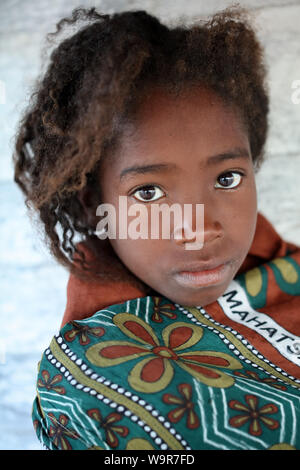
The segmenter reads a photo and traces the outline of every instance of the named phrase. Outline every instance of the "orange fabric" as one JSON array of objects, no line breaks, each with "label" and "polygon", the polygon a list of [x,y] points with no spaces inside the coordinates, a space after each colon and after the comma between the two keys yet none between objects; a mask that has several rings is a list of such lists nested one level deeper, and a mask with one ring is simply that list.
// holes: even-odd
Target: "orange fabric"
[{"label": "orange fabric", "polygon": [[[125,302],[125,301],[144,296],[145,293],[128,282],[90,282],[84,281],[70,274],[67,287],[67,303],[61,326],[72,320],[78,320],[89,317],[99,310],[111,305]],[[291,251],[297,250],[297,246],[281,239],[271,224],[262,214],[258,213],[256,230],[252,245],[238,273],[239,274],[276,257],[284,256],[287,249]]]},{"label": "orange fabric", "polygon": [[137,288],[125,282],[112,283],[94,282],[89,282],[81,280],[71,274],[68,281],[67,290],[67,303],[62,323],[62,327],[68,322],[74,320],[78,320],[92,316],[95,312],[113,304],[122,303],[128,300],[144,296],[144,293]]}]

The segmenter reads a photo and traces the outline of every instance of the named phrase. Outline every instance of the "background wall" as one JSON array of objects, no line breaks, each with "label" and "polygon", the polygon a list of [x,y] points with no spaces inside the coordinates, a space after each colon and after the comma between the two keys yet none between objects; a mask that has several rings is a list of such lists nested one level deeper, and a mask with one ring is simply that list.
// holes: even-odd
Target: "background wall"
[{"label": "background wall", "polygon": [[[35,80],[41,70],[41,54],[46,33],[55,31],[55,23],[64,16],[70,15],[73,8],[80,6],[96,6],[100,12],[109,13],[130,9],[145,9],[170,24],[194,21],[232,4],[225,0],[213,0],[209,2],[198,0],[139,0],[96,0],[92,1],[34,0],[1,0],[0,5],[0,199],[1,248],[0,259],[0,316],[1,320],[0,337],[0,449],[36,449],[40,447],[33,430],[30,413],[35,391],[37,364],[43,351],[48,345],[51,338],[58,330],[65,306],[67,275],[66,271],[51,260],[36,231],[28,219],[22,197],[12,180],[13,171],[11,162],[12,140],[20,113],[26,104]],[[259,209],[268,217],[280,234],[288,240],[300,244],[300,191],[299,187],[300,163],[300,103],[292,102],[292,83],[300,78],[300,0],[246,0],[238,2],[252,10],[260,39],[265,47],[269,76],[271,99],[271,127],[267,149],[268,157],[257,178],[259,198]]]}]

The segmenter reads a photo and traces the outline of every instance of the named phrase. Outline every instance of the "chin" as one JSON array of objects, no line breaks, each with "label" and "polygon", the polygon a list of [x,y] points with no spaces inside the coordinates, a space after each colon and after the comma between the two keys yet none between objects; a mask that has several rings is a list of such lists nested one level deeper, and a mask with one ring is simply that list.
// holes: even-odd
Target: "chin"
[{"label": "chin", "polygon": [[227,285],[221,289],[219,285],[217,289],[215,286],[207,287],[204,289],[208,291],[207,292],[200,294],[197,292],[192,293],[181,296],[166,296],[175,303],[177,303],[183,306],[192,307],[199,306],[204,307],[216,301],[227,289]]}]

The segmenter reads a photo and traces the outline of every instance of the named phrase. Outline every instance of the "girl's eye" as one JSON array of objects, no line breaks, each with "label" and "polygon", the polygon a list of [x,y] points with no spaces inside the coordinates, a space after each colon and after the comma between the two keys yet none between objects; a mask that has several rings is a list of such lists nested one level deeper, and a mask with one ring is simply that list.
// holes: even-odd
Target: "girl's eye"
[{"label": "girl's eye", "polygon": [[[151,202],[158,199],[164,195],[163,191],[158,187],[156,186],[145,186],[141,188],[140,188],[133,193],[133,196],[140,201],[145,202]],[[155,199],[152,199],[155,194],[159,194],[158,195]],[[137,196],[139,193],[139,197]]]},{"label": "girl's eye", "polygon": [[231,189],[236,187],[240,185],[241,182],[244,175],[239,172],[230,171],[219,176],[217,181],[218,181],[215,186],[217,188],[227,189],[227,188]]}]

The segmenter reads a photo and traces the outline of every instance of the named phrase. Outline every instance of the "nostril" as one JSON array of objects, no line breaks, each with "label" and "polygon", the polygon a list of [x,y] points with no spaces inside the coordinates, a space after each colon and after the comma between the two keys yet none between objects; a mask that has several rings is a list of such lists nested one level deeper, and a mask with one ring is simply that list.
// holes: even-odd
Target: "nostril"
[{"label": "nostril", "polygon": [[183,243],[195,241],[196,237],[196,234],[189,229],[183,228],[184,227],[179,227],[175,229],[173,233],[173,239],[174,239],[176,243],[181,244]]},{"label": "nostril", "polygon": [[211,243],[220,238],[222,238],[222,232],[220,231],[214,231],[210,230],[212,231],[205,231],[204,234],[204,244]]}]

